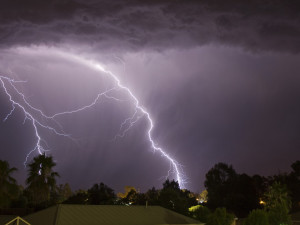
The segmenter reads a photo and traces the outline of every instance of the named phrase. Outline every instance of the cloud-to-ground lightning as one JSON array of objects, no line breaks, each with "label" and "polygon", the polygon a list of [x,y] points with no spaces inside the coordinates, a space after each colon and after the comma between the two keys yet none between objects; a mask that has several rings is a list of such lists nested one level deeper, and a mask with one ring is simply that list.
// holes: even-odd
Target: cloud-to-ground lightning
[{"label": "cloud-to-ground lightning", "polygon": [[[154,128],[154,123],[149,113],[140,103],[138,99],[129,88],[123,85],[118,77],[110,71],[107,70],[97,62],[90,60],[71,54],[60,51],[55,51],[55,54],[84,65],[90,68],[103,73],[115,82],[113,87],[103,92],[101,92],[96,96],[92,102],[78,108],[67,111],[59,112],[52,115],[48,115],[41,110],[29,103],[24,94],[14,84],[21,81],[16,81],[6,76],[0,75],[0,81],[5,93],[8,97],[10,102],[11,102],[12,108],[3,121],[6,121],[10,115],[11,116],[15,109],[17,107],[22,110],[25,115],[25,120],[27,119],[31,121],[35,133],[36,141],[35,147],[27,154],[26,160],[32,152],[36,151],[40,154],[44,153],[46,150],[42,143],[43,140],[39,132],[39,128],[47,129],[53,132],[55,134],[71,138],[70,135],[64,132],[61,126],[59,126],[59,130],[52,126],[46,125],[37,118],[41,118],[47,122],[49,120],[54,121],[56,124],[61,125],[54,119],[60,116],[81,112],[96,105],[101,97],[118,101],[124,101],[113,96],[113,91],[121,91],[128,95],[135,110],[131,116],[124,120],[120,127],[119,132],[115,137],[115,139],[124,137],[127,131],[134,126],[135,123],[142,118],[146,118],[149,125],[147,132],[148,140],[154,152],[159,152],[170,164],[170,169],[166,177],[170,177],[170,173],[174,173],[180,188],[183,188],[186,180],[183,172],[182,165],[181,165],[163,149],[157,145],[153,139],[152,133]],[[14,99],[7,86],[10,85],[11,91],[18,95],[21,100]]]},{"label": "cloud-to-ground lightning", "polygon": [[[24,164],[26,164],[26,162],[30,154],[34,151],[38,151],[40,155],[47,151],[43,146],[42,143],[43,140],[40,135],[38,127],[44,128],[49,130],[53,132],[57,135],[59,135],[67,137],[68,135],[62,132],[57,131],[56,129],[50,126],[45,125],[33,116],[33,114],[28,111],[24,105],[20,102],[14,99],[8,90],[6,83],[11,86],[14,90],[18,90],[17,89],[14,84],[18,82],[8,77],[0,75],[0,81],[5,93],[8,97],[11,104],[12,108],[5,118],[4,117],[4,122],[10,117],[16,108],[17,107],[23,111],[25,119],[24,118],[24,123],[27,119],[31,121],[34,129],[36,140],[37,138],[36,143],[34,149],[29,152],[26,157]],[[25,102],[25,105],[31,105],[27,102]],[[20,93],[19,90],[18,93]]]}]

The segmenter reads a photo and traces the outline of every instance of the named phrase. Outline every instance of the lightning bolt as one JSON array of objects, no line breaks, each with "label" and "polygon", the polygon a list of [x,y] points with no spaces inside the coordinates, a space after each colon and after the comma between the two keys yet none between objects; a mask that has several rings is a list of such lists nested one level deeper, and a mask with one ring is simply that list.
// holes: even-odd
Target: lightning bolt
[{"label": "lightning bolt", "polygon": [[[47,151],[47,149],[43,147],[42,142],[44,141],[41,137],[38,127],[42,128],[47,129],[56,134],[57,135],[68,137],[70,135],[68,135],[63,132],[58,131],[54,128],[46,125],[41,122],[28,111],[24,105],[23,107],[22,103],[21,103],[14,99],[12,95],[8,90],[7,84],[11,86],[14,90],[17,90],[16,86],[14,84],[22,81],[16,81],[8,77],[2,76],[1,74],[0,78],[1,86],[2,86],[5,93],[8,97],[11,104],[12,108],[3,121],[5,122],[12,114],[16,108],[16,107],[20,109],[24,114],[25,119],[24,120],[24,124],[26,120],[30,120],[34,129],[36,139],[36,143],[34,149],[29,152],[26,157],[24,164],[26,167],[26,163],[28,158],[32,152],[37,151],[41,154],[42,154]],[[28,104],[30,105],[26,100],[25,102],[26,106]],[[17,91],[17,94],[21,92]],[[20,96],[24,97],[24,94]]]},{"label": "lightning bolt", "polygon": [[[59,112],[49,116],[39,109],[30,104],[23,93],[19,91],[15,84],[23,81],[17,81],[5,76],[0,76],[0,81],[5,93],[8,97],[12,107],[10,111],[4,119],[5,122],[12,114],[17,107],[22,110],[25,116],[24,121],[30,120],[34,130],[36,139],[35,147],[29,152],[24,163],[26,165],[29,155],[36,151],[41,154],[47,151],[43,146],[42,141],[46,143],[41,137],[39,130],[41,128],[47,129],[57,135],[58,135],[70,138],[70,135],[64,132],[61,125],[54,118],[64,115],[67,115],[80,112],[91,108],[97,104],[101,98],[105,98],[117,101],[125,101],[113,96],[113,91],[122,91],[128,95],[135,109],[133,114],[131,116],[124,120],[120,127],[119,132],[115,137],[114,140],[124,137],[129,130],[142,118],[146,118],[149,125],[147,131],[147,135],[151,148],[155,152],[159,152],[170,164],[170,168],[166,176],[166,178],[170,176],[171,173],[175,174],[178,183],[180,188],[184,188],[186,181],[183,171],[182,165],[180,164],[164,150],[154,142],[152,134],[154,127],[154,122],[149,113],[140,103],[138,99],[129,88],[123,85],[118,77],[110,71],[106,70],[102,65],[95,61],[89,60],[79,56],[59,51],[55,51],[56,54],[84,65],[90,68],[105,74],[114,81],[114,86],[107,90],[98,94],[93,101],[88,104],[72,110],[68,111]],[[37,118],[36,113],[44,120],[47,121],[53,120],[60,128],[58,131],[54,126],[49,126],[43,123]],[[9,85],[14,92],[22,101],[14,99],[12,94],[9,91],[7,85]]]}]

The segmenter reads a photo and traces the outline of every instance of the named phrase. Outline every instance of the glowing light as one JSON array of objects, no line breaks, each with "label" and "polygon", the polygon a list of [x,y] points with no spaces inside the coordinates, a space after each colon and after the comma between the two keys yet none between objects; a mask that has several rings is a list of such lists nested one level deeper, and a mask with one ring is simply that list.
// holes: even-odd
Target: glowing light
[{"label": "glowing light", "polygon": [[[41,110],[31,105],[26,99],[24,95],[14,84],[18,82],[24,82],[22,81],[17,81],[5,76],[0,76],[0,79],[2,86],[12,105],[12,108],[4,119],[5,122],[13,113],[16,107],[20,108],[24,112],[25,116],[24,121],[30,120],[34,128],[36,139],[37,139],[35,147],[29,152],[24,163],[25,165],[30,154],[37,150],[41,154],[47,150],[42,145],[42,139],[39,133],[38,127],[50,130],[55,134],[71,138],[70,135],[64,133],[60,125],[60,131],[51,126],[48,126],[39,121],[34,115],[34,113],[38,113],[44,120],[52,120],[58,124],[55,118],[61,116],[80,112],[92,107],[95,106],[101,97],[117,101],[123,101],[111,95],[112,91],[120,90],[127,94],[130,98],[135,108],[134,113],[121,124],[119,132],[115,137],[115,139],[124,137],[127,131],[134,126],[136,122],[142,118],[146,118],[149,125],[147,132],[147,134],[150,145],[154,152],[159,152],[170,164],[170,169],[166,177],[170,177],[170,173],[174,173],[181,189],[183,188],[186,180],[181,165],[165,151],[155,143],[152,137],[152,133],[154,128],[154,123],[149,113],[140,103],[137,98],[129,88],[123,85],[118,77],[98,63],[75,55],[60,51],[53,51],[53,53],[57,55],[87,66],[88,67],[105,74],[114,81],[114,85],[112,88],[98,94],[92,102],[79,108],[68,111],[61,112],[51,115],[47,115]],[[17,102],[12,96],[6,86],[7,82],[14,91],[22,100]]]},{"label": "glowing light", "polygon": [[262,200],[260,200],[259,204],[264,205],[267,203]]}]

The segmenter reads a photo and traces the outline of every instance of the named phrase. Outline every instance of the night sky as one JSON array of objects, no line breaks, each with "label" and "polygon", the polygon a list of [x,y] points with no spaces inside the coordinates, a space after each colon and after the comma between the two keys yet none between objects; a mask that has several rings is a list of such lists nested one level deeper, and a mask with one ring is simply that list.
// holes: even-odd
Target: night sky
[{"label": "night sky", "polygon": [[[91,103],[99,93],[109,89],[113,82],[111,77],[67,56],[76,56],[99,63],[118,77],[124,86],[129,87],[141,104],[150,114],[154,123],[153,138],[156,144],[162,148],[181,165],[187,179],[186,188],[199,193],[204,189],[205,173],[218,162],[231,163],[238,173],[269,175],[290,171],[290,165],[300,158],[300,3],[296,0],[259,0],[250,1],[142,0],[60,0],[52,1],[30,0],[0,0],[0,75],[25,82],[15,84],[30,104],[48,115],[75,109]],[[61,137],[46,129],[38,128],[48,155],[52,155],[57,163],[56,170],[60,173],[59,183],[69,182],[72,189],[89,188],[95,183],[103,182],[119,192],[127,184],[144,191],[153,186],[160,188],[166,177],[171,163],[158,152],[153,152],[147,136],[149,124],[145,117],[139,119],[123,138],[114,138],[118,133],[122,122],[133,114],[135,110],[132,100],[125,92],[117,91],[111,95],[119,100],[103,98],[93,107],[81,112],[57,117],[55,121],[47,121],[34,112],[35,117],[47,125],[56,126],[60,123],[63,129],[71,138]],[[9,161],[10,165],[19,169],[15,176],[20,183],[24,184],[27,171],[23,164],[27,154],[34,148],[36,141],[32,124],[28,119],[24,122],[24,113],[17,108],[8,120],[0,123],[0,159]],[[0,117],[2,121],[11,110],[11,102],[0,85]],[[29,162],[37,155],[37,151],[29,155]],[[168,178],[175,179],[174,172]],[[14,93],[15,99],[22,100]]]}]

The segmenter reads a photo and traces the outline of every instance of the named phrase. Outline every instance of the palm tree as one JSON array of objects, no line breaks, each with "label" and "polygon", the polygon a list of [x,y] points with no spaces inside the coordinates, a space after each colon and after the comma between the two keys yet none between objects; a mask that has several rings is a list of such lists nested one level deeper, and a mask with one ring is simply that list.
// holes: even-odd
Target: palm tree
[{"label": "palm tree", "polygon": [[58,173],[53,171],[53,167],[57,164],[53,160],[52,156],[46,156],[45,153],[34,158],[32,163],[29,166],[29,171],[28,169],[29,174],[26,182],[28,186],[27,189],[28,190],[31,202],[35,205],[38,205],[42,203],[47,203],[50,199],[50,193],[55,190],[56,184],[56,177],[60,177]]},{"label": "palm tree", "polygon": [[0,199],[1,199],[0,203],[0,207],[9,207],[11,200],[17,197],[18,189],[18,185],[17,187],[16,181],[11,175],[11,174],[18,169],[14,168],[10,168],[9,163],[6,161],[4,161],[0,160]]}]

